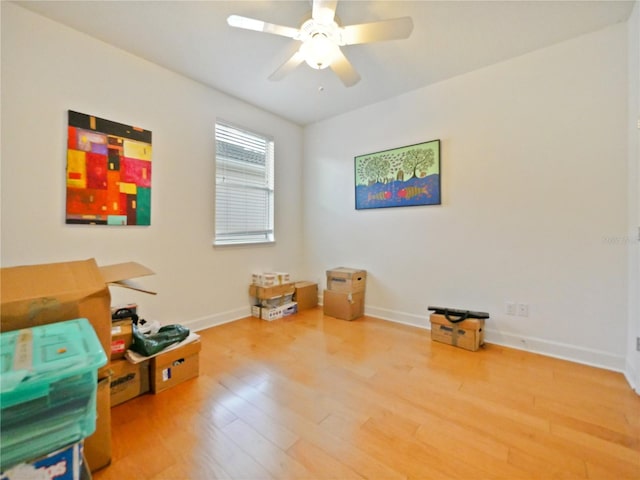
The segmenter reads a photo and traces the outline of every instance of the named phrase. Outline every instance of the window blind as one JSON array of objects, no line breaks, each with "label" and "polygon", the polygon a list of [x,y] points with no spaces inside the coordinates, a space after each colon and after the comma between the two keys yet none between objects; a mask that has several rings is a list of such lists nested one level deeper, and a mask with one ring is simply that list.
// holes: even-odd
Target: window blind
[{"label": "window blind", "polygon": [[215,224],[216,228],[214,245],[270,242],[274,240],[274,193],[273,170],[274,146],[272,140],[267,137],[223,123],[216,123],[216,191]]}]

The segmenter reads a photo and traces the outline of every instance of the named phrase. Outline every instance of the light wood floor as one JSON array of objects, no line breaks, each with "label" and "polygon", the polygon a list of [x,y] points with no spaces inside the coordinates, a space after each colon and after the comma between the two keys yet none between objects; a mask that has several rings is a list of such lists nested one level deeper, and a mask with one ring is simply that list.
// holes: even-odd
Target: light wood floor
[{"label": "light wood floor", "polygon": [[113,408],[113,465],[93,474],[95,480],[158,479],[483,479],[640,479],[640,398],[629,387],[622,374],[492,345],[473,353],[429,340],[429,331],[366,317],[350,322],[324,317],[319,309],[271,322],[250,318],[202,331],[201,376],[157,395],[148,394]]}]

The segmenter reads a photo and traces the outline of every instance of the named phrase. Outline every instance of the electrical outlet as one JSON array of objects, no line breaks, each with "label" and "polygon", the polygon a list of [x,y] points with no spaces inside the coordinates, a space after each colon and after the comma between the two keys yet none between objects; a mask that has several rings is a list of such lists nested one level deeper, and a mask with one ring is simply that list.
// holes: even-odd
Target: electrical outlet
[{"label": "electrical outlet", "polygon": [[516,303],[514,302],[506,302],[505,306],[505,310],[506,314],[511,315],[516,315]]},{"label": "electrical outlet", "polygon": [[519,303],[517,306],[517,312],[518,316],[527,317],[529,316],[529,305],[524,303]]}]

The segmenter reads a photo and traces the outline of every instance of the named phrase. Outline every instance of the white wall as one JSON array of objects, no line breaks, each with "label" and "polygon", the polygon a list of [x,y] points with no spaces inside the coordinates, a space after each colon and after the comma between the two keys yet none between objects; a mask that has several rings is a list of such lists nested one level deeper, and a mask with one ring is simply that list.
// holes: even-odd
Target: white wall
[{"label": "white wall", "polygon": [[[300,127],[8,3],[2,2],[1,264],[5,266],[96,257],[100,264],[136,259],[156,270],[157,275],[139,282],[160,292],[157,298],[113,289],[115,302],[138,301],[144,316],[168,323],[179,322],[199,327],[241,317],[248,313],[246,284],[252,270],[277,269],[324,284],[324,270],[341,264],[368,269],[367,312],[373,315],[427,327],[427,306],[432,304],[490,311],[487,340],[621,370],[633,371],[634,353],[628,350],[639,325],[633,326],[633,268],[629,274],[628,238],[638,187],[627,181],[634,143],[628,140],[627,88],[637,81],[625,70],[635,42],[624,23],[308,127],[303,135]],[[71,226],[64,225],[66,113],[69,108],[153,131],[152,226],[122,228]],[[272,246],[213,249],[213,127],[217,117],[275,136],[277,151],[277,243]],[[442,140],[442,206],[354,211],[353,156],[438,138]],[[504,301],[529,303],[530,317],[505,316]],[[637,33],[637,5],[633,16]]]},{"label": "white wall", "polygon": [[629,311],[627,353],[625,371],[627,378],[636,391],[640,394],[640,353],[637,349],[636,339],[640,337],[640,240],[640,176],[640,8],[640,2],[636,1],[633,11],[628,21],[628,76],[629,80],[628,89],[629,100],[628,117],[629,164],[628,201],[629,206],[628,216],[629,286]]},{"label": "white wall", "polygon": [[[143,317],[167,323],[186,323],[195,327],[249,315],[248,283],[252,271],[277,269],[298,275],[302,259],[300,191],[302,135],[300,127],[56,23],[7,2],[2,2],[2,182],[1,261],[3,266],[55,262],[95,257],[100,265],[132,260],[145,264],[158,273],[138,283],[159,292],[157,298],[112,288],[114,303],[138,301]],[[64,224],[67,109],[149,129],[153,134],[152,218],[150,227],[69,226]],[[217,117],[275,137],[277,159],[276,244],[262,247],[213,248],[214,222],[214,126]]]},{"label": "white wall", "polygon": [[[487,340],[623,371],[627,335],[627,245],[619,240],[627,235],[627,25],[620,24],[310,126],[305,130],[304,233],[308,276],[323,280],[324,270],[340,265],[368,269],[366,313],[427,328],[429,304],[487,311],[492,315],[487,325]],[[442,139],[442,206],[355,210],[353,180],[354,156],[434,139]],[[505,301],[529,303],[529,318],[505,315]]]}]

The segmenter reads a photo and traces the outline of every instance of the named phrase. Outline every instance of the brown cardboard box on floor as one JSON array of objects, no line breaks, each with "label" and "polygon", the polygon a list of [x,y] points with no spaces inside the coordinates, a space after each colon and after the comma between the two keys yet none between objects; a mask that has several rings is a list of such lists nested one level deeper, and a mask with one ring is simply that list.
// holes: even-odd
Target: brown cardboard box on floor
[{"label": "brown cardboard box on floor", "polygon": [[364,316],[364,299],[365,295],[364,291],[348,293],[342,292],[337,292],[330,290],[324,290],[323,305],[323,310],[325,315],[340,319],[348,320],[352,320]]},{"label": "brown cardboard box on floor", "polygon": [[318,286],[316,283],[305,281],[301,282],[296,282],[295,285],[294,301],[296,301],[298,305],[298,311],[314,308],[318,305]]},{"label": "brown cardboard box on floor", "polygon": [[109,376],[108,377],[98,380],[96,402],[97,406],[96,431],[84,441],[84,455],[91,472],[93,472],[107,466],[111,463],[112,448],[111,429],[110,381]]},{"label": "brown cardboard box on floor", "polygon": [[111,408],[150,391],[149,371],[150,367],[150,361],[148,360],[135,364],[125,359],[112,361],[111,366],[112,374],[110,384],[110,394]]},{"label": "brown cardboard box on floor", "polygon": [[184,381],[199,376],[199,353],[201,349],[201,343],[199,339],[151,358],[150,379],[151,389],[153,393],[159,393]]},{"label": "brown cardboard box on floor", "polygon": [[472,351],[477,351],[480,346],[484,344],[484,324],[485,320],[470,318],[460,322],[453,323],[446,319],[444,315],[434,313],[430,315],[431,333],[431,339],[435,341],[455,346]]}]

